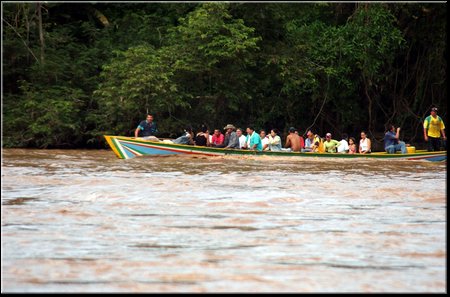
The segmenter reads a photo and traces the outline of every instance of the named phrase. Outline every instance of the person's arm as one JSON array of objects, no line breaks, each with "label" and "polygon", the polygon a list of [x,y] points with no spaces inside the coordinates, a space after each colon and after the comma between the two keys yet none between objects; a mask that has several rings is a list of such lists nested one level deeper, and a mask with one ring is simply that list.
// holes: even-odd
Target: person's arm
[{"label": "person's arm", "polygon": [[367,146],[368,148],[366,152],[371,152],[371,141],[368,137],[367,139],[368,143],[367,141]]},{"label": "person's arm", "polygon": [[291,144],[289,134],[286,139],[285,148],[290,148]]},{"label": "person's arm", "polygon": [[424,139],[426,141],[428,141],[427,129],[428,123],[427,124],[427,120],[426,118],[423,125]]},{"label": "person's arm", "polygon": [[210,141],[209,132],[208,130],[205,134],[204,132],[204,137],[206,137],[206,146],[209,147],[210,145]]},{"label": "person's arm", "polygon": [[138,138],[139,136],[140,127],[138,126],[135,131],[135,137]]},{"label": "person's arm", "polygon": [[277,145],[281,143],[281,138],[277,135],[273,138],[272,145]]}]

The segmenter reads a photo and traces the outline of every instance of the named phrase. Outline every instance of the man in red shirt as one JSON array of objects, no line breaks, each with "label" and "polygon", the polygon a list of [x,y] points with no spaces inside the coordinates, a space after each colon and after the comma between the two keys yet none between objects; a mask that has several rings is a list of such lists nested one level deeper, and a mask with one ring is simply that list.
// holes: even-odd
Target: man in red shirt
[{"label": "man in red shirt", "polygon": [[215,129],[214,132],[213,137],[212,135],[211,146],[215,147],[218,146],[220,146],[219,147],[223,145],[224,141],[224,136],[219,129]]}]

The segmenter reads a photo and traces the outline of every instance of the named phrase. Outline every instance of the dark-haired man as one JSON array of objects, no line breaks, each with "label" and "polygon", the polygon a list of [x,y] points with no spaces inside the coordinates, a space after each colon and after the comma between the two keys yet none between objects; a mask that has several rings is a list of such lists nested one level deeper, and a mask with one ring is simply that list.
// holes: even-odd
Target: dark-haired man
[{"label": "dark-haired man", "polygon": [[141,121],[135,131],[135,137],[146,137],[153,136],[158,132],[156,123],[153,120],[153,115],[149,114],[148,114],[146,118],[146,120]]},{"label": "dark-haired man", "polygon": [[423,128],[424,134],[424,138],[428,143],[428,151],[439,151],[441,148],[441,134],[444,141],[446,141],[445,126],[441,117],[437,115],[438,108],[434,107],[431,110],[430,114],[424,121]]}]

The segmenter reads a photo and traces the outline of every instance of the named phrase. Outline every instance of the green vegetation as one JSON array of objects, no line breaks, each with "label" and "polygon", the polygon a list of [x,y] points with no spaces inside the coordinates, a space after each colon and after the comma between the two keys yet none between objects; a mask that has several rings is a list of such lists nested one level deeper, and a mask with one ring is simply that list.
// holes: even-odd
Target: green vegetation
[{"label": "green vegetation", "polygon": [[187,124],[196,128],[205,122],[211,129],[231,123],[244,128],[249,124],[258,129],[276,127],[285,132],[291,126],[298,127],[302,134],[309,128],[322,135],[329,131],[338,138],[343,132],[356,136],[365,129],[376,144],[381,138],[386,123],[393,122],[402,128],[403,139],[412,143],[422,141],[421,124],[431,105],[439,106],[439,115],[446,121],[446,3],[236,3],[228,2],[206,3],[17,3],[3,3],[3,146],[51,148],[105,147],[103,134],[132,136],[135,128],[148,112],[153,113],[162,137],[177,137]]}]

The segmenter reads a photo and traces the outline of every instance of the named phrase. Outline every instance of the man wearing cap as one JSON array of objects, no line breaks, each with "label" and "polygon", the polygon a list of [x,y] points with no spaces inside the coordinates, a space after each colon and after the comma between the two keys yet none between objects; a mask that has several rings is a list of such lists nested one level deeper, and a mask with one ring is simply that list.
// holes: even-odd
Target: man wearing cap
[{"label": "man wearing cap", "polygon": [[229,124],[223,128],[226,130],[224,142],[223,144],[224,148],[240,149],[240,145],[239,140],[235,131],[236,128],[231,124]]},{"label": "man wearing cap", "polygon": [[325,152],[330,153],[336,153],[336,148],[340,146],[341,144],[342,143],[334,139],[332,139],[332,137],[331,133],[327,133],[325,143],[324,141]]},{"label": "man wearing cap", "polygon": [[428,143],[428,151],[439,151],[441,148],[441,134],[444,141],[446,140],[445,131],[445,126],[442,119],[437,114],[438,108],[434,107],[431,109],[430,116],[426,117],[423,125],[424,131],[424,138]]}]

